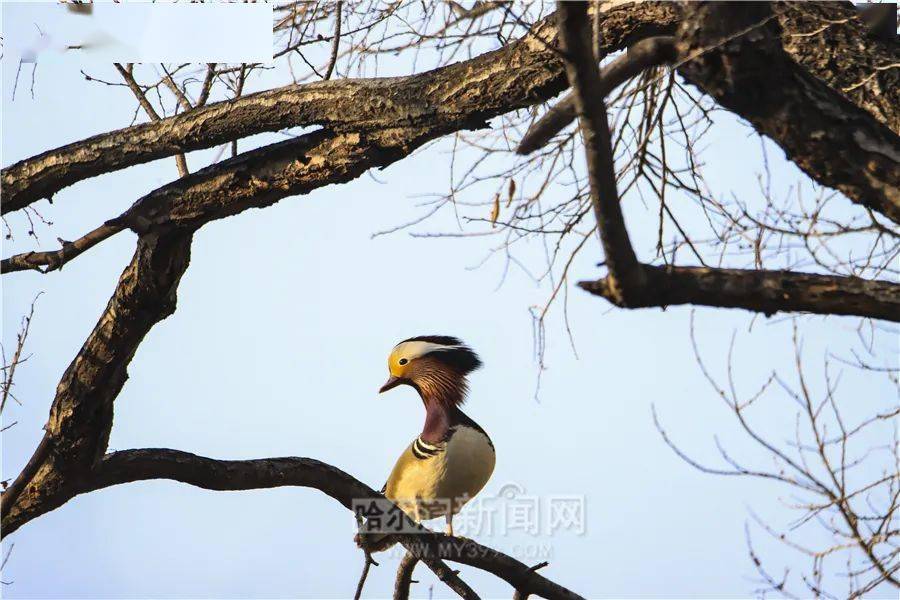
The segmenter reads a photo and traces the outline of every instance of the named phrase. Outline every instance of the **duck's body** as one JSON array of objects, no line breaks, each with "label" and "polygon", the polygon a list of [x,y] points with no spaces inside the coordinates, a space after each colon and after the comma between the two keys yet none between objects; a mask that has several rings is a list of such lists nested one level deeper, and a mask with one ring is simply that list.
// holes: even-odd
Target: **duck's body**
[{"label": "duck's body", "polygon": [[[446,425],[437,431],[428,431],[426,419],[426,430],[407,447],[397,461],[384,488],[385,496],[394,502],[412,518],[417,521],[445,516],[451,519],[465,503],[477,494],[489,480],[495,466],[495,452],[493,444],[485,431],[458,408],[454,406],[447,418]],[[439,407],[431,410],[443,410]]]},{"label": "duck's body", "polygon": [[[425,421],[422,432],[403,452],[397,461],[382,491],[386,497],[395,503],[416,522],[443,516],[447,518],[448,532],[452,535],[452,517],[485,486],[493,471],[495,463],[494,446],[486,432],[460,409],[467,391],[466,376],[482,364],[473,351],[456,338],[445,336],[421,336],[403,341],[394,348],[388,360],[390,379],[379,391],[383,392],[399,385],[409,385],[417,390],[425,406]],[[369,540],[377,544],[377,537]],[[384,547],[372,546],[380,551]]]}]

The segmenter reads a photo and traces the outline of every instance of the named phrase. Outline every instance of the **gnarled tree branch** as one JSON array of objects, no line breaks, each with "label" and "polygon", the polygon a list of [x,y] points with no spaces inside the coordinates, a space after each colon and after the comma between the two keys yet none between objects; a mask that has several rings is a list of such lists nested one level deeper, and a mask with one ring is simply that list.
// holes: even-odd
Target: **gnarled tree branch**
[{"label": "gnarled tree branch", "polygon": [[[102,459],[81,492],[85,492],[125,483],[153,479],[169,479],[211,490],[239,490],[294,486],[318,489],[351,511],[355,502],[370,499],[385,499],[382,495],[340,469],[313,459],[292,457],[251,460],[218,460],[170,449],[141,449],[109,453]],[[525,590],[546,598],[572,599],[581,598],[577,594],[551,581],[526,565],[504,554],[470,540],[423,530],[419,533],[396,534],[396,539],[416,558],[431,566],[435,559],[453,561],[487,571],[503,579],[516,589]],[[406,529],[417,527],[414,522],[408,520]],[[4,523],[4,527],[17,525]]]},{"label": "gnarled tree branch", "polygon": [[592,200],[610,276],[595,282],[581,282],[581,287],[622,307],[633,308],[689,304],[744,308],[771,315],[779,311],[800,311],[821,314],[853,315],[900,321],[900,285],[891,282],[781,271],[748,270],[644,265],[637,261],[626,230],[620,207],[603,96],[604,90],[589,43],[589,32],[586,9],[582,3],[559,3],[561,45],[567,53],[567,69],[584,142]]},{"label": "gnarled tree branch", "polygon": [[586,154],[591,200],[610,274],[609,281],[613,293],[623,304],[630,304],[630,294],[645,286],[645,278],[629,239],[619,201],[609,127],[604,98],[606,89],[603,85],[591,46],[591,34],[586,2],[557,2],[560,45],[566,56],[566,73],[573,91],[574,101]]},{"label": "gnarled tree branch", "polygon": [[[473,59],[407,77],[338,80],[290,86],[207,105],[169,118],[103,134],[54,149],[2,169],[4,195],[2,214],[19,209],[81,180],[164,157],[205,148],[258,133],[317,124],[336,131],[364,132],[403,127],[428,127],[436,121],[461,123],[480,121],[551,98],[562,90],[565,82],[559,57],[547,46],[556,38],[552,17],[537,24],[525,38]],[[614,7],[602,18],[606,53],[619,50],[632,40],[673,30],[676,20],[675,7],[664,2]]]},{"label": "gnarled tree branch", "polygon": [[175,230],[163,234],[152,233],[139,238],[134,256],[123,272],[115,291],[94,329],[65,372],[57,388],[43,440],[26,467],[0,498],[4,535],[14,531],[20,524],[61,505],[82,488],[85,479],[106,450],[113,419],[113,403],[127,378],[127,367],[144,337],[154,325],[175,312],[177,286],[189,263],[191,238],[191,230]]},{"label": "gnarled tree branch", "polygon": [[730,308],[740,308],[769,315],[779,312],[792,311],[828,315],[851,315],[900,322],[900,285],[887,281],[781,271],[640,265],[645,273],[647,283],[625,305],[618,299],[608,278],[579,282],[580,287],[613,303],[626,308],[661,307],[683,304],[690,304]]},{"label": "gnarled tree branch", "polygon": [[[750,122],[754,129],[775,141],[798,167],[819,183],[839,190],[854,202],[880,213],[900,224],[900,136],[870,113],[856,105],[793,59],[786,51],[781,40],[781,29],[771,4],[766,2],[728,3],[688,3],[677,36],[678,59],[687,61],[678,68],[678,72],[724,107]],[[777,5],[775,11],[789,11],[791,6]],[[721,39],[731,40],[721,45]]]},{"label": "gnarled tree branch", "polygon": [[[853,6],[840,3],[805,3],[803,11],[788,3],[777,3],[774,13],[768,3],[707,3],[686,6],[687,13],[679,26],[677,50],[646,39],[604,69],[596,93],[606,95],[630,77],[660,61],[674,62],[682,76],[781,146],[790,159],[815,181],[843,192],[851,200],[900,223],[900,179],[897,175],[900,162],[900,68],[900,51],[897,44],[871,38]],[[517,151],[524,155],[540,148],[575,118],[574,94],[570,94],[527,131]],[[846,152],[833,152],[838,146]]]}]

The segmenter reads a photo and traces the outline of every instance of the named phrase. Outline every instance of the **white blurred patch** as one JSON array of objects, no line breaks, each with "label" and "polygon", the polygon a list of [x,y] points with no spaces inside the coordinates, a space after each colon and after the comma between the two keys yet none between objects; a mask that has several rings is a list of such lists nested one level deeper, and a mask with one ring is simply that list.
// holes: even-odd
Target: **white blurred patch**
[{"label": "white blurred patch", "polygon": [[134,3],[79,5],[43,3],[11,3],[3,5],[4,21],[31,25],[4,28],[5,60],[28,63],[47,61],[62,61],[79,63],[118,62],[270,62],[272,57],[272,6],[268,4],[220,3]]}]

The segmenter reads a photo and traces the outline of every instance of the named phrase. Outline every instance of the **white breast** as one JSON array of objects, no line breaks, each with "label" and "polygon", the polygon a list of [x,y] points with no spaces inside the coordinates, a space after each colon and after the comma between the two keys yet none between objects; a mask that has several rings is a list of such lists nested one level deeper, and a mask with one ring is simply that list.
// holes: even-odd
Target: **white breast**
[{"label": "white breast", "polygon": [[495,465],[495,450],[486,434],[474,428],[459,426],[449,441],[445,455],[447,464],[444,477],[438,487],[438,496],[458,499],[461,503],[455,507],[454,513],[467,501],[479,493],[491,476]]}]

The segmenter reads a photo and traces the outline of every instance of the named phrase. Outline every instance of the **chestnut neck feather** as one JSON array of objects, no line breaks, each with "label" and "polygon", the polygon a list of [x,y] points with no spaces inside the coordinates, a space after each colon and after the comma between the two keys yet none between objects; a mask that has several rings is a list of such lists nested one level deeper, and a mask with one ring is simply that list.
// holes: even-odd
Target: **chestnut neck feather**
[{"label": "chestnut neck feather", "polygon": [[467,389],[467,384],[464,376],[447,369],[429,368],[421,373],[416,377],[415,386],[421,397],[426,410],[426,416],[421,437],[425,442],[434,443],[443,441],[451,427],[467,419],[458,406],[464,402]]}]

